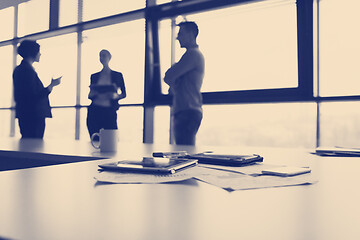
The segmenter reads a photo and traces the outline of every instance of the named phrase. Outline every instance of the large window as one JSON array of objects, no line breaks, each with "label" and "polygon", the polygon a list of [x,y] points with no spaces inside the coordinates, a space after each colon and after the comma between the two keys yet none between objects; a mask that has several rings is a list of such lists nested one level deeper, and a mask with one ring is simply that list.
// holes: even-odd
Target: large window
[{"label": "large window", "polygon": [[[206,105],[203,107],[204,113],[204,117],[197,136],[197,144],[207,146],[251,145],[256,146],[291,147],[298,147],[311,148],[315,147],[316,133],[316,105],[313,103],[287,103],[285,104],[259,104],[237,105]],[[170,136],[170,110],[168,106],[155,107],[154,143],[161,144],[168,143]]]},{"label": "large window", "polygon": [[0,22],[2,23],[1,27],[0,36],[0,41],[10,39],[14,37],[14,8],[12,7],[7,7],[9,8],[1,9],[0,10]]},{"label": "large window", "polygon": [[45,136],[46,138],[61,139],[74,139],[75,135],[75,109],[73,108],[53,108],[52,111],[53,118],[50,118],[46,119],[46,125]]},{"label": "large window", "polygon": [[9,137],[10,133],[9,129],[10,129],[11,114],[11,110],[0,110],[0,137]]},{"label": "large window", "polygon": [[60,0],[59,13],[59,26],[64,26],[73,24],[77,23],[78,19],[78,0]]},{"label": "large window", "polygon": [[[205,57],[205,75],[202,92],[210,92],[261,89],[288,88],[298,87],[297,54],[297,44],[296,1],[291,1],[267,1],[190,15],[185,16],[187,20],[195,21],[199,27],[198,44]],[[161,59],[169,60],[170,48],[161,45]],[[159,24],[162,32],[169,32],[168,28],[172,27],[169,20],[165,20]],[[175,55],[176,61],[180,58],[184,51],[176,42]],[[169,41],[170,35],[161,34],[160,43]],[[169,63],[162,66],[162,78]],[[177,24],[184,20],[182,16],[176,19]],[[163,93],[167,93],[167,89],[163,87]]]},{"label": "large window", "polygon": [[[46,118],[46,126],[44,134],[44,139],[74,139],[75,135],[75,108],[52,108],[52,118]],[[15,131],[15,137],[19,138],[21,137],[17,119],[16,118]]]},{"label": "large window", "polygon": [[345,1],[337,0],[323,0],[319,2],[319,52],[320,66],[319,70],[320,82],[319,84],[320,96],[360,95],[360,73],[359,68],[360,64],[359,60],[360,52],[360,31],[358,31],[360,19],[358,12],[360,8],[360,1],[356,0],[349,0]]},{"label": "large window", "polygon": [[0,79],[2,79],[0,91],[0,107],[5,108],[7,108],[11,107],[12,95],[12,82],[13,56],[13,47],[11,46],[6,46],[4,47],[0,47],[0,64],[1,68],[0,75]]},{"label": "large window", "polygon": [[119,132],[119,141],[121,142],[136,143],[140,143],[142,142],[143,132],[143,108],[141,107],[120,107],[120,108],[117,113],[118,113],[118,118],[117,120]]},{"label": "large window", "polygon": [[171,52],[173,40],[172,37],[172,24],[170,19],[166,19],[159,22],[159,37],[160,55],[161,77],[162,85],[161,83],[162,89],[162,93],[167,94],[168,92],[168,85],[163,82],[163,79],[165,75],[165,72],[171,67],[172,59],[172,52]]},{"label": "large window", "polygon": [[154,143],[159,144],[165,144],[169,143],[170,137],[170,107],[168,106],[159,106],[155,108],[154,115]]},{"label": "large window", "polygon": [[49,0],[32,0],[30,1],[19,4],[18,35],[23,36],[34,33],[49,30],[49,10],[50,4]]},{"label": "large window", "polygon": [[86,105],[90,103],[88,98],[90,79],[90,75],[101,70],[102,66],[99,60],[99,53],[102,49],[106,49],[110,51],[112,55],[110,66],[113,70],[121,72],[123,73],[127,93],[127,97],[119,102],[120,104],[131,103],[131,104],[143,102],[144,83],[144,57],[145,52],[144,27],[145,25],[144,20],[138,20],[136,21],[128,22],[109,26],[101,28],[84,31],[82,49],[82,70],[81,74],[82,78],[81,99],[81,104]]},{"label": "large window", "polygon": [[320,132],[321,140],[320,138],[321,145],[326,146],[336,146],[359,147],[360,135],[360,111],[357,109],[360,109],[360,102],[327,102],[325,103],[321,103],[320,108],[321,115],[320,116]]},{"label": "large window", "polygon": [[54,88],[49,97],[52,106],[74,106],[76,103],[76,83],[77,55],[77,44],[76,35],[74,32],[73,34],[69,34],[41,40],[37,41],[40,45],[41,58],[39,63],[34,64],[40,78],[45,86],[49,85],[52,78],[56,78],[62,76],[62,80],[60,85]]},{"label": "large window", "polygon": [[94,19],[113,15],[126,12],[135,10],[140,9],[145,7],[145,0],[133,0],[129,1],[119,0],[113,1],[115,0],[83,0],[84,11],[83,15],[84,21],[86,21]]},{"label": "large window", "polygon": [[267,104],[229,105],[208,105],[204,106],[204,116],[203,121],[197,136],[197,144],[204,145],[249,145],[258,146],[291,147],[306,147],[310,148],[315,146],[316,134],[316,105],[313,103],[282,103],[274,104],[271,103]]},{"label": "large window", "polygon": [[[202,90],[204,98],[204,118],[197,137],[197,145],[238,145],[295,146],[312,147],[316,145],[316,139],[320,139],[321,145],[356,146],[360,135],[357,123],[360,118],[355,109],[359,108],[360,88],[360,74],[358,70],[360,51],[360,34],[357,30],[360,17],[357,12],[360,7],[359,0],[284,0],[224,1],[210,0],[206,1],[164,0],[148,1],[152,6],[145,11],[146,0],[121,1],[107,0],[59,0],[59,14],[59,19],[52,18],[52,23],[59,21],[59,29],[49,27],[50,0],[10,1],[0,11],[0,21],[2,25],[0,33],[0,76],[3,81],[0,91],[0,136],[7,136],[15,130],[16,137],[20,136],[17,121],[13,120],[12,99],[12,77],[14,56],[19,64],[21,59],[14,51],[14,46],[25,38],[37,39],[41,47],[41,61],[34,66],[45,86],[49,84],[52,77],[63,76],[61,85],[55,88],[50,97],[54,118],[47,120],[46,138],[72,138],[89,139],[86,126],[86,106],[91,103],[88,98],[90,75],[101,70],[99,51],[107,48],[112,54],[110,68],[123,73],[128,97],[120,101],[121,106],[118,112],[118,123],[121,141],[132,142],[142,142],[143,128],[154,120],[154,143],[167,144],[170,138],[170,99],[167,86],[162,80],[167,69],[184,54],[176,39],[178,29],[175,25],[184,20],[195,21],[199,26],[198,44],[205,57],[206,69]],[[154,107],[154,118],[146,115],[147,124],[143,125],[144,92],[149,95],[145,104]],[[315,86],[319,93],[319,98],[313,98],[313,71],[319,74],[319,84]],[[145,53],[145,26],[146,20],[150,27],[147,52]],[[158,74],[159,63],[144,65],[147,59],[156,60],[160,59],[160,80]],[[332,96],[338,96],[339,102],[328,102]],[[313,56],[313,47],[319,51],[319,55]],[[353,102],[342,102],[352,95]],[[149,83],[144,90],[144,79]],[[316,104],[320,104],[318,116]],[[158,94],[160,85],[162,96]],[[80,103],[80,108],[74,107]]]}]

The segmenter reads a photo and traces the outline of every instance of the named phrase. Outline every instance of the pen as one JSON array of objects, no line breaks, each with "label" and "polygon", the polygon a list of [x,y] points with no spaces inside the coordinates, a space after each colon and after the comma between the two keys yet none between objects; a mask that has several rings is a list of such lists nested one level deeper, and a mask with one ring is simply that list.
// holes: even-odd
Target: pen
[{"label": "pen", "polygon": [[171,152],[153,152],[153,157],[177,157],[189,155],[188,154],[186,151],[173,151]]}]

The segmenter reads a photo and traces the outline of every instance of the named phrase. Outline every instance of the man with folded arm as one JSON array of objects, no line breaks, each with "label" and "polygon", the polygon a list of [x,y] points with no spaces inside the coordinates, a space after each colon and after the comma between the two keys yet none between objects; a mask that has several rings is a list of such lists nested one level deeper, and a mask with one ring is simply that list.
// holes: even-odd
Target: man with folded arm
[{"label": "man with folded arm", "polygon": [[195,138],[203,117],[201,87],[203,82],[205,63],[203,54],[200,51],[196,39],[199,31],[196,23],[187,21],[179,24],[179,31],[177,37],[181,47],[186,49],[186,51],[178,62],[169,68],[165,74],[164,80],[169,86],[169,93],[172,95],[173,99],[171,110],[173,125],[173,130],[176,144],[187,145],[195,145]]}]

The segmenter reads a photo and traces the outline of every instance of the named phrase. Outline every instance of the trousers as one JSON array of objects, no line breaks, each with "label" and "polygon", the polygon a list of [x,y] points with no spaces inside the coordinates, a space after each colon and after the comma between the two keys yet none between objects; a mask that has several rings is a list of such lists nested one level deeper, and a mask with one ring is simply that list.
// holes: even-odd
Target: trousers
[{"label": "trousers", "polygon": [[112,107],[103,107],[94,105],[90,105],[88,108],[87,117],[87,126],[90,137],[95,133],[98,133],[101,128],[108,129],[118,129],[117,124],[117,114],[116,110]]},{"label": "trousers", "polygon": [[44,135],[45,127],[45,117],[31,116],[23,116],[18,118],[18,122],[22,138],[35,138],[42,139]]},{"label": "trousers", "polygon": [[173,117],[173,127],[174,132],[175,142],[178,145],[195,145],[195,143],[196,135],[200,126],[203,116],[202,112],[194,110],[185,110],[175,114]]}]

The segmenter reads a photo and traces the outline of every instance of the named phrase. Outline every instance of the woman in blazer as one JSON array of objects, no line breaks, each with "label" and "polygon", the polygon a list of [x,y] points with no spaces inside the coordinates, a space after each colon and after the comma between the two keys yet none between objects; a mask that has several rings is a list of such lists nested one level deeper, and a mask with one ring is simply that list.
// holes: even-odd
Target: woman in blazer
[{"label": "woman in blazer", "polygon": [[[91,81],[90,87],[90,91],[88,97],[92,102],[88,108],[87,119],[87,124],[88,130],[90,137],[97,132],[102,128],[107,129],[117,129],[117,111],[119,107],[118,101],[126,97],[126,91],[123,77],[122,73],[111,70],[109,66],[109,62],[111,58],[111,53],[107,50],[104,49],[99,52],[100,61],[104,68],[99,72],[92,74],[90,79]],[[121,92],[119,95],[119,89]]]},{"label": "woman in blazer", "polygon": [[36,41],[28,40],[23,40],[20,44],[17,50],[18,54],[23,58],[22,63],[13,70],[13,75],[14,98],[16,105],[16,117],[18,121],[22,138],[43,138],[45,129],[45,118],[52,118],[48,95],[52,92],[54,86],[60,85],[61,78],[52,79],[50,85],[46,87],[44,87],[36,72],[32,66],[34,62],[40,62],[40,45]]}]

